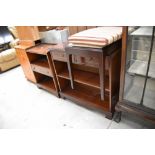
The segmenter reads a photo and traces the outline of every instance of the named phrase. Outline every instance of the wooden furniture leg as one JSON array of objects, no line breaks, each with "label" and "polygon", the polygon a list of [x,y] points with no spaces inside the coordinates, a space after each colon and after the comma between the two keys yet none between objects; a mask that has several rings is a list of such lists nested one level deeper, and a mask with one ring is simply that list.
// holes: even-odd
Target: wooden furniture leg
[{"label": "wooden furniture leg", "polygon": [[74,89],[74,81],[73,83],[74,79],[73,81],[74,77],[73,79],[72,65],[72,55],[70,54],[66,54],[67,58],[67,63],[69,72],[69,76],[71,81],[71,88]]},{"label": "wooden furniture leg", "polygon": [[101,100],[104,100],[105,86],[104,80],[105,74],[105,56],[102,52],[99,56],[99,70],[100,82],[101,96]]}]

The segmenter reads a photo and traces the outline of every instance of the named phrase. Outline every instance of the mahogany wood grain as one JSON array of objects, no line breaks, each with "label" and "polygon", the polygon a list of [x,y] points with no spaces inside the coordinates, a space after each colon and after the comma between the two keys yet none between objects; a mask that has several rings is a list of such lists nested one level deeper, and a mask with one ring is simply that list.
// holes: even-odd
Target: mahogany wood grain
[{"label": "mahogany wood grain", "polygon": [[38,82],[37,85],[38,87],[46,90],[56,95],[56,96],[59,94],[56,93],[56,89],[52,78],[44,78],[43,80]]},{"label": "mahogany wood grain", "polygon": [[58,97],[59,95],[59,89],[57,80],[55,71],[54,66],[54,65],[50,52],[47,53],[47,58],[50,70],[51,75],[53,76],[53,80],[55,88],[56,88],[56,93]]},{"label": "mahogany wood grain", "polygon": [[74,75],[72,69],[72,55],[67,53],[66,55],[67,57],[67,63],[69,74],[70,79],[71,83],[71,86],[73,90],[74,88]]},{"label": "mahogany wood grain", "polygon": [[100,98],[100,94],[98,90],[96,89],[88,88],[88,85],[86,88],[84,85],[80,85],[75,83],[75,89],[71,89],[71,87],[69,87],[69,86],[64,89],[60,92],[60,96],[64,98],[70,99],[70,100],[74,101],[74,102],[79,104],[90,109],[93,109],[98,110],[104,112],[109,119],[113,118],[112,117],[112,113],[109,112],[109,97],[107,96],[105,96],[105,100],[103,102]]},{"label": "mahogany wood grain", "polygon": [[105,82],[106,84],[105,77],[105,59],[106,55],[105,52],[103,52],[99,54],[99,74],[100,80],[99,78],[101,93],[101,100],[104,100],[105,92]]},{"label": "mahogany wood grain", "polygon": [[[62,98],[66,98],[85,106],[91,108],[95,108],[105,113],[107,118],[111,119],[114,113],[114,108],[118,94],[119,78],[119,71],[121,40],[118,41],[108,47],[103,48],[99,49],[88,48],[78,47],[70,47],[66,46],[65,51],[60,51],[66,61],[62,61],[58,58],[54,56],[54,61],[53,59],[55,71],[60,91],[60,95]],[[101,100],[101,88],[104,89],[103,96],[104,94],[104,100]],[[51,50],[51,55],[53,56],[53,50]],[[100,78],[100,73],[104,75]],[[54,52],[60,52],[57,50]],[[66,53],[67,54],[63,54],[63,52]],[[104,74],[103,72],[102,68],[104,70]],[[101,84],[100,79],[102,82]]]},{"label": "mahogany wood grain", "polygon": [[119,101],[122,101],[123,100],[124,88],[125,74],[126,59],[126,55],[127,43],[127,39],[128,31],[128,27],[123,27],[122,40],[122,47],[121,62],[121,68],[120,79],[121,83],[120,84]]}]

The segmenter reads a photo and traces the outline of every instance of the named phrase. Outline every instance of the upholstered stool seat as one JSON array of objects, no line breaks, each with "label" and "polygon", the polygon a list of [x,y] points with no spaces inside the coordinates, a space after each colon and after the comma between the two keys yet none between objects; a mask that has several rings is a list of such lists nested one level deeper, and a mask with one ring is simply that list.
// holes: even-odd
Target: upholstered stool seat
[{"label": "upholstered stool seat", "polygon": [[96,27],[98,28],[87,29],[89,30],[82,31],[73,35],[69,37],[69,43],[73,46],[88,47],[99,48],[104,47],[120,39],[121,39],[122,35],[122,27]]}]

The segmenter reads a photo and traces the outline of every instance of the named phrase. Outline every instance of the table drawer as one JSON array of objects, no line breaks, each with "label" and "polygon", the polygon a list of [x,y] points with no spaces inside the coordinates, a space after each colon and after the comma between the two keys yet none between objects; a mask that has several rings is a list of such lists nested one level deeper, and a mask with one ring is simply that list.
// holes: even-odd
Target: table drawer
[{"label": "table drawer", "polygon": [[98,59],[99,58],[89,56],[85,57],[74,55],[72,55],[72,61],[73,63],[87,66],[94,67],[98,67],[99,66]]},{"label": "table drawer", "polygon": [[53,51],[52,54],[53,60],[65,61],[66,62],[67,61],[66,54],[64,51]]}]

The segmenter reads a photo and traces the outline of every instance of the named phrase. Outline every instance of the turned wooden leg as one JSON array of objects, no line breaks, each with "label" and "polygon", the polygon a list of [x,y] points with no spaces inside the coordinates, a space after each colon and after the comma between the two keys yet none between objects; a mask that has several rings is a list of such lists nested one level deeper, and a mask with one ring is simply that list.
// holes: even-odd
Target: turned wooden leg
[{"label": "turned wooden leg", "polygon": [[102,52],[99,56],[99,71],[100,81],[101,95],[101,100],[104,100],[104,95],[105,91],[104,93],[105,89],[105,85],[104,81],[105,73],[105,57],[103,53]]},{"label": "turned wooden leg", "polygon": [[71,82],[71,88],[74,89],[73,77],[72,66],[71,68],[72,62],[72,58],[71,54],[67,54],[67,62],[69,73],[70,80]]}]

